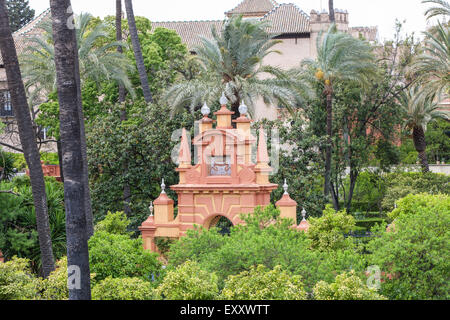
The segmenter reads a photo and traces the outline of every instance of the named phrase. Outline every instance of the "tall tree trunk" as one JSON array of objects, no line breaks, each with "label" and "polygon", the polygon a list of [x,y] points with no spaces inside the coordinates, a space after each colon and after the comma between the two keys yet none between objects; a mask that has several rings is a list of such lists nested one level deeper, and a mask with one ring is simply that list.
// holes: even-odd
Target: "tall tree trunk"
[{"label": "tall tree trunk", "polygon": [[125,0],[125,6],[126,10],[129,29],[134,53],[141,84],[145,101],[148,103],[153,103],[152,95],[149,87],[148,78],[146,71],[142,53],[140,43],[138,36],[132,4],[132,0]]},{"label": "tall tree trunk", "polygon": [[326,151],[324,185],[324,194],[327,198],[330,193],[331,183],[330,185],[331,177],[331,167],[332,145],[332,97],[331,88],[326,88],[326,100],[327,122],[327,142]]},{"label": "tall tree trunk", "polygon": [[[235,113],[231,116],[233,121],[240,117],[239,108],[241,102],[239,98],[236,102],[231,105],[231,111]],[[234,125],[235,127],[235,124]]]},{"label": "tall tree trunk", "polygon": [[65,180],[64,185],[64,193],[66,216],[66,228],[68,268],[75,273],[68,273],[69,281],[69,300],[91,300],[88,243],[88,234],[86,220],[84,191],[85,187],[83,176],[83,163],[81,133],[81,122],[84,121],[79,111],[81,93],[79,77],[78,55],[75,29],[69,28],[69,22],[73,21],[73,17],[68,9],[71,5],[70,0],[50,0],[52,19],[58,97],[60,108],[60,131],[63,159],[63,167]]},{"label": "tall tree trunk", "polygon": [[81,86],[79,74],[80,74],[79,69],[78,51],[75,62],[75,67],[77,78],[77,85],[80,89],[78,92],[78,97],[77,101],[78,105],[79,120],[80,126],[80,137],[82,160],[83,167],[82,170],[82,175],[84,187],[83,189],[84,197],[84,201],[86,221],[87,235],[88,239],[93,235],[94,231],[94,225],[92,207],[89,185],[88,163],[87,154],[87,145],[85,132],[84,117],[81,94]]},{"label": "tall tree trunk", "polygon": [[16,50],[9,23],[5,0],[0,0],[0,49],[3,59],[7,77],[7,82],[11,95],[11,101],[15,114],[19,131],[19,137],[27,164],[29,168],[33,199],[35,208],[37,228],[41,255],[43,277],[47,277],[54,269],[54,262],[48,212],[47,200],[43,172],[40,160],[40,155],[37,146],[28,104],[20,70]]},{"label": "tall tree trunk", "polygon": [[[126,162],[124,162],[123,167],[124,185],[123,189],[124,207],[124,212],[128,217],[131,213],[131,209],[129,205],[131,198],[131,191],[129,183],[127,182],[128,166]],[[122,4],[121,0],[116,0],[116,41],[122,41]],[[121,114],[121,121],[127,121],[127,112],[125,104],[125,87],[120,83],[118,84],[119,96],[119,103],[122,109]],[[117,49],[119,53],[123,53],[123,49],[119,45]]]},{"label": "tall tree trunk", "polygon": [[57,141],[57,148],[58,156],[60,171],[60,176],[61,182],[64,182],[63,166],[62,149],[60,137]]},{"label": "tall tree trunk", "polygon": [[333,24],[335,21],[335,17],[334,6],[334,2],[333,0],[329,0],[329,14],[330,20]]},{"label": "tall tree trunk", "polygon": [[416,151],[419,153],[419,157],[421,164],[422,168],[422,172],[425,173],[429,172],[429,165],[427,159],[425,134],[423,128],[420,126],[415,126],[413,129],[413,139]]},{"label": "tall tree trunk", "polygon": [[89,181],[87,151],[87,145],[86,138],[84,121],[84,117],[81,94],[81,85],[79,64],[78,53],[78,47],[76,41],[76,32],[74,32],[75,36],[76,54],[74,63],[76,76],[77,86],[80,90],[77,90],[77,101],[79,117],[80,137],[82,160],[83,167],[82,170],[82,174],[84,187],[83,189],[85,212],[86,219],[87,237],[88,239],[93,235],[94,231],[94,226],[92,208],[90,192],[89,185]]},{"label": "tall tree trunk", "polygon": [[350,179],[349,192],[346,206],[348,214],[349,213],[351,212],[351,208],[352,200],[354,193],[354,191],[359,173],[351,164],[350,167]]},{"label": "tall tree trunk", "polygon": [[[116,40],[118,41],[122,41],[122,4],[121,0],[116,0]],[[125,99],[125,89],[122,83],[118,83],[119,91],[119,102],[120,104],[124,103]],[[121,119],[126,120],[126,109],[124,109],[121,114]],[[123,53],[123,49],[121,45],[116,48],[119,53]]]}]

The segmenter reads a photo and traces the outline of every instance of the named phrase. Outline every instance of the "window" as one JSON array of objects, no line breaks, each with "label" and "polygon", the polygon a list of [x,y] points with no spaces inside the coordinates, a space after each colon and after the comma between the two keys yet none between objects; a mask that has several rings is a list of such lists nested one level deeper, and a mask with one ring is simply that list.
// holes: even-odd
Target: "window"
[{"label": "window", "polygon": [[6,90],[1,90],[0,93],[0,117],[12,117],[14,116],[12,108],[11,97],[10,92]]},{"label": "window", "polygon": [[12,111],[11,96],[9,91],[5,91],[3,92],[4,110],[7,111]]}]

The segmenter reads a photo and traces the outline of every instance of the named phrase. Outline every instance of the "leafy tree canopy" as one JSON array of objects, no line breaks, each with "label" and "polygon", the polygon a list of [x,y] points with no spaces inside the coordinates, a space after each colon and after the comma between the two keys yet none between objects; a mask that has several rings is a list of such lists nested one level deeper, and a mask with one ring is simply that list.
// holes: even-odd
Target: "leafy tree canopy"
[{"label": "leafy tree canopy", "polygon": [[30,8],[28,0],[6,0],[6,7],[8,11],[8,14],[10,22],[11,31],[14,32],[18,30],[24,26],[34,18],[35,14],[35,10]]}]

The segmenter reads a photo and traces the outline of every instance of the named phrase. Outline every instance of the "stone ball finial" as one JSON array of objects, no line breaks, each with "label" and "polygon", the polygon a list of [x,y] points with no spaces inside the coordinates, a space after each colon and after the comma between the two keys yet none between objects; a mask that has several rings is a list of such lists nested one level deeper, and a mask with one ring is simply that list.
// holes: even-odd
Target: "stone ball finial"
[{"label": "stone ball finial", "polygon": [[242,101],[239,107],[239,111],[241,116],[246,115],[248,111],[248,108],[243,101]]},{"label": "stone ball finial", "polygon": [[229,102],[225,95],[225,93],[223,92],[221,97],[219,101],[221,105],[225,105]]},{"label": "stone ball finial", "polygon": [[166,192],[165,193],[165,188],[166,186],[164,182],[164,178],[162,178],[161,189],[162,189],[161,194],[165,194]]},{"label": "stone ball finial", "polygon": [[207,102],[205,102],[201,109],[201,112],[203,116],[208,116],[210,112],[210,109],[206,103]]}]

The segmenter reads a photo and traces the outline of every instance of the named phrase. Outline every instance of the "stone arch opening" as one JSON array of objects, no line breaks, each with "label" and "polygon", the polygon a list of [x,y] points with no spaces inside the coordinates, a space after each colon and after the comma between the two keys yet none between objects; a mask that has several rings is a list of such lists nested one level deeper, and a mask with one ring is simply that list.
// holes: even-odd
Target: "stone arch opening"
[{"label": "stone arch opening", "polygon": [[219,233],[223,234],[221,235],[226,235],[230,233],[230,228],[234,225],[232,221],[227,217],[223,215],[215,215],[206,221],[204,227],[208,229],[215,227],[219,229]]}]

